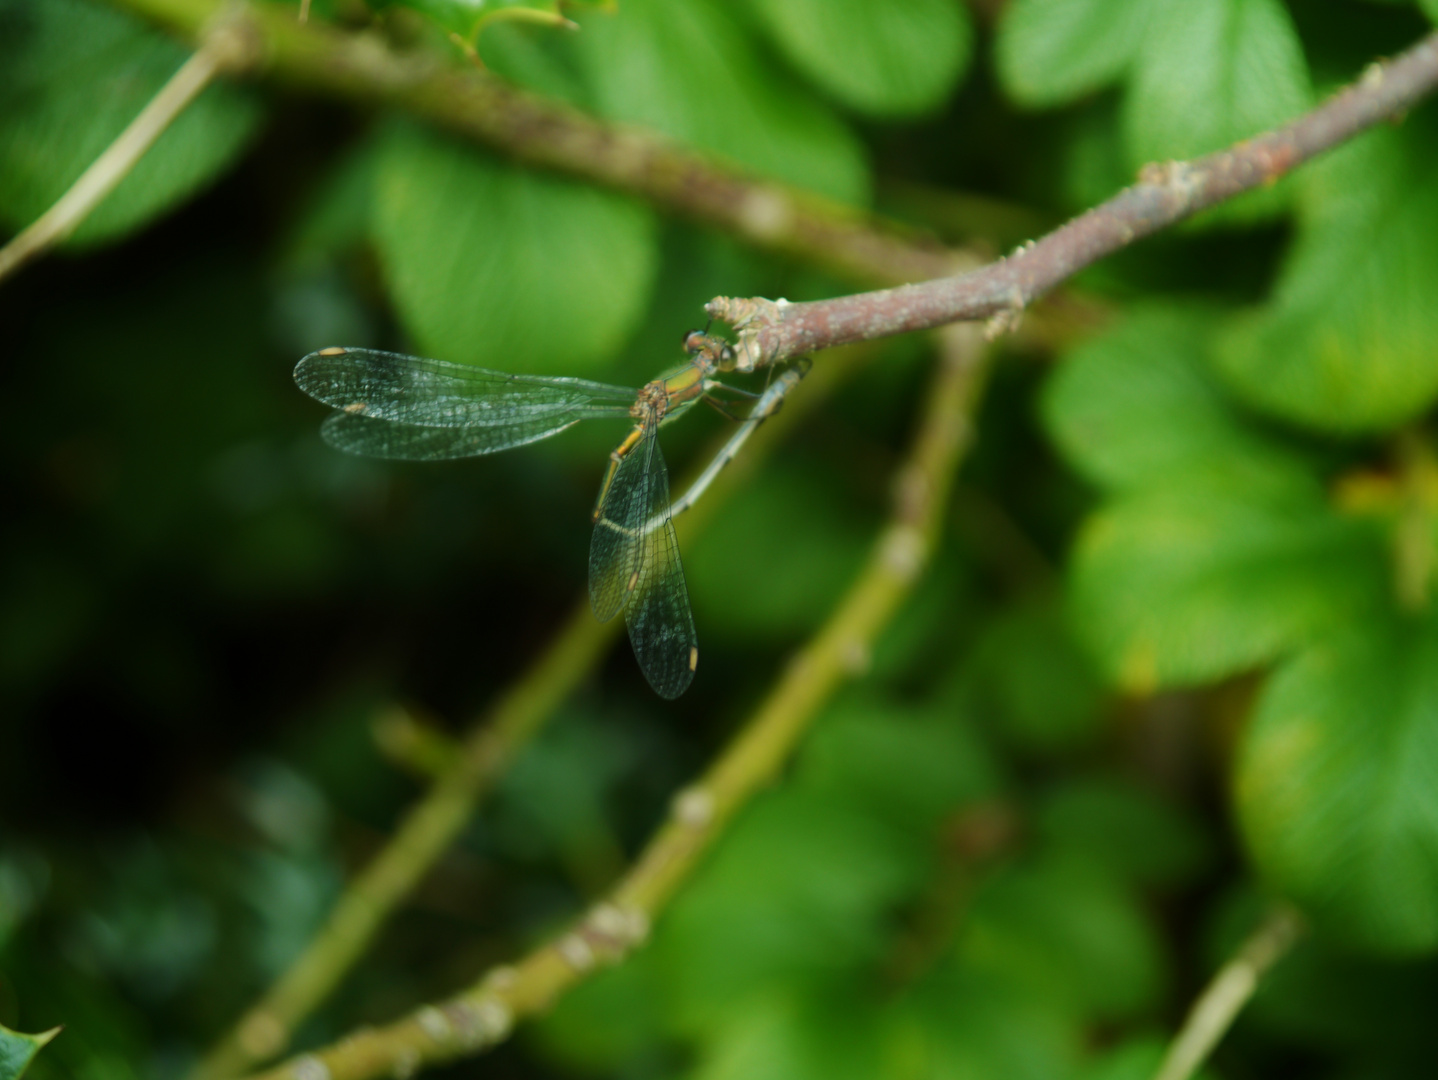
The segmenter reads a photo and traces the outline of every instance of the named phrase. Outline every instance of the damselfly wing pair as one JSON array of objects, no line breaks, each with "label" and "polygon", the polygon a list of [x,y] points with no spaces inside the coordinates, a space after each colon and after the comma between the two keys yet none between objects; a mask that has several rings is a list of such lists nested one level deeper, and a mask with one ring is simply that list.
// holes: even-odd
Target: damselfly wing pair
[{"label": "damselfly wing pair", "polygon": [[685,337],[687,363],[637,389],[574,378],[507,374],[468,365],[367,349],[329,347],[302,358],[294,372],[299,388],[338,411],[322,425],[321,434],[333,447],[360,455],[407,460],[444,460],[492,453],[547,438],[587,418],[628,418],[634,428],[612,454],[594,511],[588,591],[595,616],[605,622],[623,610],[636,659],[653,689],[663,698],[675,699],[691,685],[698,662],[697,638],[672,517],[692,504],[763,419],[772,413],[807,368],[789,367],[755,400],[738,431],[680,501],[670,504],[667,468],[657,437],[658,429],[699,401],[729,389],[712,376],[735,367],[734,352],[723,340],[695,330]]}]

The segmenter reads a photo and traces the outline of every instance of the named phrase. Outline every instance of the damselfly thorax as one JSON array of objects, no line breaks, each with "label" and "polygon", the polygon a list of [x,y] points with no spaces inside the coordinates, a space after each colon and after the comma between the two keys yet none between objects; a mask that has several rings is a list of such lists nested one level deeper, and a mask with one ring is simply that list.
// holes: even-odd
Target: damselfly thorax
[{"label": "damselfly thorax", "polygon": [[636,420],[635,427],[618,447],[610,454],[608,467],[591,517],[599,523],[617,471],[624,458],[645,439],[654,437],[660,425],[675,417],[720,385],[711,378],[714,373],[734,369],[735,357],[731,346],[724,340],[696,330],[685,335],[684,347],[691,360],[641,387],[629,414]]}]

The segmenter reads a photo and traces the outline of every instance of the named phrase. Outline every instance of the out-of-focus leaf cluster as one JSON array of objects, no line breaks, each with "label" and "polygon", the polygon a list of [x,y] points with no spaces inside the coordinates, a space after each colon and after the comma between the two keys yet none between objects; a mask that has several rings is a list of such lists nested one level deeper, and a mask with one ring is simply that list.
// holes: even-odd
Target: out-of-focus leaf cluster
[{"label": "out-of-focus leaf cluster", "polygon": [[[1432,684],[1434,631],[1428,601],[1435,535],[1431,451],[1420,433],[1390,447],[1390,477],[1357,476],[1356,448],[1284,432],[1243,409],[1221,382],[1227,367],[1212,361],[1224,333],[1213,312],[1163,308],[1131,311],[1121,324],[1077,349],[1051,382],[1044,400],[1047,425],[1076,466],[1107,492],[1105,502],[1082,527],[1069,584],[1072,622],[1118,684],[1143,694],[1164,687],[1201,685],[1279,664],[1254,701],[1252,723],[1239,739],[1234,778],[1241,821],[1258,867],[1285,893],[1304,902],[1328,933],[1379,950],[1426,952],[1438,943],[1426,914],[1438,900],[1438,802],[1428,782],[1438,745],[1438,693]],[[1384,381],[1385,372],[1375,366],[1361,371],[1368,384]]]},{"label": "out-of-focus leaf cluster", "polygon": [[[1438,901],[1438,830],[1429,759],[1438,743],[1438,698],[1429,684],[1434,513],[1431,436],[1420,422],[1438,398],[1438,365],[1432,348],[1438,271],[1431,156],[1438,139],[1430,109],[1403,126],[1362,137],[1304,173],[1295,188],[1294,235],[1266,299],[1206,310],[1192,303],[1129,310],[1113,328],[1073,351],[1046,390],[1045,422],[1070,461],[1105,493],[1103,503],[1082,527],[1068,584],[1072,622],[1118,684],[1138,692],[1209,683],[1279,666],[1255,694],[1251,727],[1238,737],[1234,779],[1239,815],[1257,868],[1279,889],[1304,903],[1326,933],[1379,950],[1426,953],[1438,943],[1425,915]],[[1133,160],[1205,153],[1301,110],[1309,81],[1296,25],[1280,4],[1259,0],[1160,7],[1109,3],[1058,5],[1021,0],[1008,7],[999,37],[1000,70],[1015,99],[1033,107],[1059,104],[1112,82],[1123,82],[1122,141]],[[1121,7],[1128,38],[1097,33]]]},{"label": "out-of-focus leaf cluster", "polygon": [[[1170,962],[1146,898],[1194,879],[1208,864],[1209,841],[1194,820],[1126,782],[1090,777],[1053,785],[1037,803],[1015,797],[1014,781],[964,701],[989,701],[991,722],[1013,721],[1014,713],[973,690],[939,697],[925,709],[854,694],[828,712],[788,785],[750,808],[634,961],[580,989],[541,1028],[542,1045],[559,1059],[622,1074],[688,1061],[695,1076],[867,1075],[1078,1076],[1131,1053],[1129,1042],[1096,1056],[1084,1048],[1090,1024],[1154,1024],[1171,978]],[[1009,854],[1015,828],[1030,831],[1021,857]],[[992,682],[975,670],[965,682]]]},{"label": "out-of-focus leaf cluster", "polygon": [[[1438,548],[1438,460],[1430,420],[1438,386],[1438,127],[1431,104],[1283,181],[1088,270],[1076,284],[1100,323],[1003,346],[935,562],[850,689],[822,713],[784,782],[749,805],[630,962],[593,979],[483,1069],[536,1077],[1151,1077],[1186,1002],[1280,893],[1313,917],[1314,936],[1276,970],[1215,1062],[1213,1075],[1415,1076],[1429,1067],[1438,976],[1438,634],[1429,600]],[[300,354],[333,343],[398,348],[505,369],[641,382],[677,359],[679,337],[713,294],[815,298],[847,287],[578,180],[538,173],[392,111],[366,115],[258,84],[209,88],[55,259],[0,287],[3,529],[0,540],[0,1022],[22,1032],[66,1024],[28,1077],[175,1077],[299,953],[347,880],[380,848],[424,781],[387,758],[371,724],[396,699],[455,734],[543,650],[581,590],[593,487],[622,428],[579,429],[504,457],[430,468],[343,459],[317,441],[319,414],[288,379]],[[1292,117],[1438,19],[1434,2],[1301,4],[1270,0],[1016,0],[1009,3],[626,0],[613,4],[317,3],[313,17],[494,74],[613,123],[646,128],[752,171],[949,236],[997,244],[1111,195],[1145,162],[1208,153]],[[448,993],[553,931],[614,882],[682,787],[723,744],[863,564],[923,392],[927,341],[889,342],[805,422],[684,552],[705,663],[679,706],[657,703],[621,648],[567,703],[298,1041],[310,1045]],[[182,62],[185,50],[121,10],[78,0],[0,0],[0,225],[16,231],[51,204]],[[663,435],[676,476],[729,428],[698,412]]]}]

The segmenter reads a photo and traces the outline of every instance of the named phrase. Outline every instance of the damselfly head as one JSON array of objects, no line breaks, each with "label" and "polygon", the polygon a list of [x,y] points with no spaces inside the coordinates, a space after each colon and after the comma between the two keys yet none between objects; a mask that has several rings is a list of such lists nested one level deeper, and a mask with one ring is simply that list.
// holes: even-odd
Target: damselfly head
[{"label": "damselfly head", "polygon": [[684,348],[689,355],[706,360],[717,366],[726,366],[733,363],[735,356],[731,345],[721,338],[711,335],[706,331],[695,329],[686,333],[683,340]]}]

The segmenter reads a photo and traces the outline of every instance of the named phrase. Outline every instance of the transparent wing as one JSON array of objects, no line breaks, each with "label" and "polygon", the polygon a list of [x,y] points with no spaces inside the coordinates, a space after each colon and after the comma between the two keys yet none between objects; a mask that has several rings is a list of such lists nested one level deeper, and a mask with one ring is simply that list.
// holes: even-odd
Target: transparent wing
[{"label": "transparent wing", "polygon": [[620,461],[597,515],[591,540],[589,580],[591,607],[599,621],[606,622],[621,610],[638,584],[644,550],[643,539],[650,500],[648,490],[652,469],[652,453],[657,447],[655,427],[651,422],[640,441]]},{"label": "transparent wing", "polygon": [[457,427],[427,426],[389,421],[362,414],[337,413],[328,418],[321,427],[321,435],[330,445],[345,452],[372,457],[412,460],[445,460],[493,453],[551,436],[577,423],[579,418],[562,412],[534,417],[504,425]]},{"label": "transparent wing", "polygon": [[404,423],[438,427],[507,426],[539,418],[567,414],[572,418],[627,415],[636,393],[634,389],[574,378],[507,374],[462,364],[366,349],[328,349],[305,356],[294,369],[297,386],[313,397],[344,412]]},{"label": "transparent wing", "polygon": [[624,608],[631,642],[639,665],[653,689],[666,700],[678,697],[691,684],[697,662],[697,639],[675,531],[668,512],[669,489],[666,465],[652,427],[638,446],[622,459],[595,525],[591,548],[590,575],[591,605],[602,622]]},{"label": "transparent wing", "polygon": [[[698,658],[697,638],[674,526],[668,514],[664,513],[657,526],[650,528],[646,536],[639,581],[629,599],[625,614],[631,644],[640,667],[654,691],[665,699],[675,699],[687,689],[693,679]],[[664,465],[656,443],[654,452],[660,473],[664,473]],[[667,503],[668,484],[665,476],[661,486]]]}]

